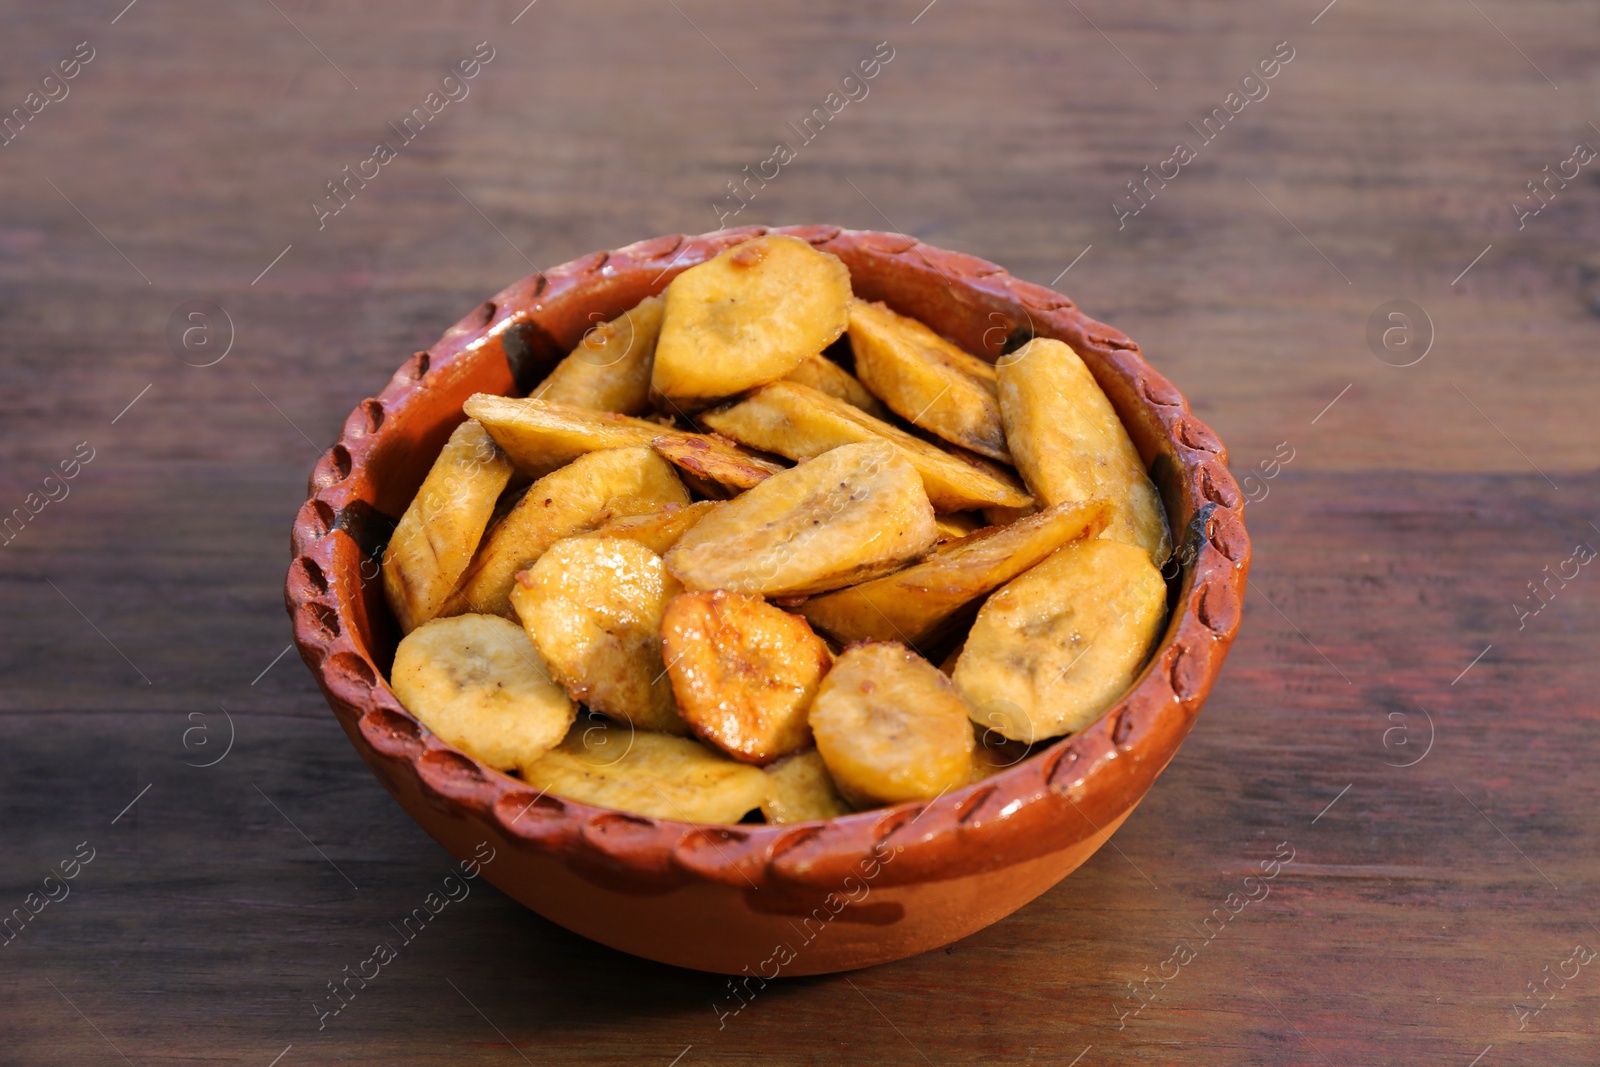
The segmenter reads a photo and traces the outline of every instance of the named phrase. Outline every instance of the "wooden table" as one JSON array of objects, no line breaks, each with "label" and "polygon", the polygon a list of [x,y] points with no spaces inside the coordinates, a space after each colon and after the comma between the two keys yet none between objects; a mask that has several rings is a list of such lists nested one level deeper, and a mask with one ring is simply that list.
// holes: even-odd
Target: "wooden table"
[{"label": "wooden table", "polygon": [[[93,57],[0,149],[1,509],[41,505],[0,552],[0,908],[61,893],[0,948],[0,1063],[15,1064],[633,1063],[1571,1065],[1600,1062],[1600,966],[1575,963],[1600,942],[1600,780],[1594,760],[1600,573],[1571,561],[1577,544],[1600,547],[1598,162],[1546,185],[1538,215],[1525,183],[1571,170],[1574,143],[1596,144],[1594,12],[1573,2],[1241,3],[776,4],[500,2],[333,5],[297,0],[220,5],[74,0],[3,6],[1,106],[13,108],[82,41]],[[818,221],[907,232],[1057,286],[1135,337],[1229,444],[1236,474],[1255,472],[1253,593],[1228,667],[1185,749],[1112,843],[1071,878],[1011,918],[940,952],[859,973],[782,982],[719,1030],[720,979],[644,963],[579,940],[482,885],[321,1031],[311,1004],[436,885],[450,864],[358,763],[289,644],[280,595],[289,525],[312,463],[350,408],[477,301],[529,270],[655,234],[715,229],[715,203],[784,139],[797,155],[729,224]],[[1262,899],[1207,941],[1200,925],[1282,841],[1294,856]],[[807,144],[792,131],[883,40],[894,55]],[[380,138],[401,146],[335,215],[324,184],[364,168]],[[1284,40],[1294,55],[1230,118],[1228,94]],[[445,89],[456,94],[409,142],[389,127]],[[486,40],[475,79],[443,81]],[[1410,331],[1380,306],[1410,300]],[[1144,201],[1116,199],[1151,172]]]}]

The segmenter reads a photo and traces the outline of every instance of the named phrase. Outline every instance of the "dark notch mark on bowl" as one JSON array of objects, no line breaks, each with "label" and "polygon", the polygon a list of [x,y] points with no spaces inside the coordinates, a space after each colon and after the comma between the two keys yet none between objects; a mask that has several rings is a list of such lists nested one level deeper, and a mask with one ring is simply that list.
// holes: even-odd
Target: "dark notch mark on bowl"
[{"label": "dark notch mark on bowl", "polygon": [[537,323],[528,319],[522,319],[508,326],[501,335],[503,351],[518,395],[526,396],[548,375],[566,354],[559,342]]}]

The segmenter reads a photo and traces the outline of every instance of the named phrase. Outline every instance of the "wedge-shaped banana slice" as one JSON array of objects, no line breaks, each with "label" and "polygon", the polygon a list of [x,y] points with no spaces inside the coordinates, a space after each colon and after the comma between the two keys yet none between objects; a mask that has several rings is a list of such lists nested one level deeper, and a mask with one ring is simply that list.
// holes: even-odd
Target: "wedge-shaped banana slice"
[{"label": "wedge-shaped banana slice", "polygon": [[712,457],[706,460],[709,477],[742,490],[784,467],[753,455],[722,438],[676,430],[651,421],[531,398],[516,399],[476,393],[464,404],[464,410],[481,414],[480,422],[517,467],[538,478],[569,463],[581,455],[598,450],[643,445],[666,439]]},{"label": "wedge-shaped banana slice", "polygon": [[562,740],[575,718],[575,707],[561,686],[551,680],[548,669],[520,627],[502,617],[479,615],[461,615],[422,623],[399,643],[391,671],[391,688],[408,711],[445,742],[500,770],[526,769]]},{"label": "wedge-shaped banana slice", "polygon": [[590,328],[577,346],[530,395],[536,398],[607,412],[638,416],[650,410],[649,388],[654,355],[662,319],[663,300],[652,295],[616,319]]},{"label": "wedge-shaped banana slice", "polygon": [[749,240],[681,273],[669,284],[665,297],[665,314],[653,368],[652,389],[665,398],[697,406],[785,376],[841,335],[847,323],[851,291],[848,271],[839,259],[791,236],[769,235]]},{"label": "wedge-shaped banana slice", "polygon": [[553,543],[622,515],[654,512],[669,504],[688,505],[690,498],[670,466],[648,447],[638,446],[589,453],[534,483],[508,515],[490,530],[441,614],[478,612],[514,618],[509,599],[517,572],[532,565]]},{"label": "wedge-shaped banana slice", "polygon": [[848,403],[879,419],[886,420],[892,416],[889,409],[855,377],[821,353],[809,357],[783,379],[804,385]]},{"label": "wedge-shaped banana slice", "polygon": [[679,595],[668,604],[661,623],[662,650],[680,714],[701,738],[740,761],[763,765],[811,744],[806,712],[833,659],[827,647],[804,620],[756,598],[720,590]]},{"label": "wedge-shaped banana slice", "polygon": [[652,817],[700,823],[734,824],[765,801],[769,785],[765,771],[733,761],[696,741],[588,720],[574,725],[563,744],[523,771],[523,777],[531,786],[574,801]]},{"label": "wedge-shaped banana slice", "polygon": [[657,436],[651,443],[658,452],[682,471],[686,479],[705,495],[725,499],[754,486],[786,468],[768,460],[757,457],[718,435],[699,435],[684,433]]},{"label": "wedge-shaped banana slice", "polygon": [[682,588],[665,570],[660,557],[639,542],[623,538],[574,537],[557,542],[528,570],[519,573],[510,599],[530,638],[572,698],[603,714],[624,719],[641,728],[685,735],[690,729],[678,714],[662,657],[659,633],[663,608]]},{"label": "wedge-shaped banana slice", "polygon": [[1101,538],[1075,541],[993,594],[980,610],[956,665],[953,679],[979,725],[994,730],[1007,738],[1028,743],[1081,730],[1099,718],[1123,693],[1141,670],[1166,616],[1166,586],[1144,549]]},{"label": "wedge-shaped banana slice", "polygon": [[1144,548],[1158,568],[1170,556],[1171,542],[1161,501],[1126,430],[1081,358],[1065,342],[1037,337],[997,363],[1000,405],[1007,436],[1017,469],[1041,505],[1100,498],[1113,502],[1113,513],[1104,537]]},{"label": "wedge-shaped banana slice", "polygon": [[945,440],[997,460],[1010,461],[996,393],[995,368],[944,339],[920,321],[899,315],[882,304],[853,301],[848,329],[858,379],[900,416]]},{"label": "wedge-shaped banana slice", "polygon": [[886,441],[843,446],[775,476],[718,508],[688,531],[666,556],[668,569],[691,590],[725,589],[748,594],[783,596],[825,591],[887,573],[926,553],[936,538],[933,513],[917,471]]},{"label": "wedge-shaped banana slice", "polygon": [[1039,563],[1061,546],[1077,538],[1096,536],[1104,527],[1108,508],[1100,500],[1087,503],[1059,505],[1005,527],[988,527],[959,540],[940,545],[928,560],[882,578],[808,599],[798,610],[817,628],[843,644],[864,640],[900,640],[922,649],[942,638],[960,609]]},{"label": "wedge-shaped banana slice", "polygon": [[814,749],[808,749],[779,760],[766,769],[770,789],[761,809],[768,823],[783,824],[826,819],[848,814],[853,810],[839,793],[820,754]]},{"label": "wedge-shaped banana slice", "polygon": [[639,514],[624,514],[614,518],[607,518],[601,526],[581,536],[596,538],[621,538],[637,541],[658,555],[664,555],[687,531],[717,505],[711,501],[702,501],[686,505],[667,504],[661,510]]},{"label": "wedge-shaped banana slice", "polygon": [[477,422],[468,420],[455,429],[396,527],[385,552],[382,567],[383,588],[389,606],[405,634],[437,615],[469,564],[495,508],[496,501],[514,471],[513,465]]},{"label": "wedge-shaped banana slice", "polygon": [[858,807],[934,798],[946,790],[970,782],[975,740],[968,713],[951,682],[935,666],[896,642],[858,644],[844,651],[824,680],[808,715],[818,749],[842,795]]},{"label": "wedge-shaped banana slice", "polygon": [[764,386],[736,404],[701,415],[703,424],[752,447],[796,459],[808,459],[845,444],[884,440],[899,450],[921,475],[932,505],[939,511],[959,511],[991,505],[1022,506],[1031,500],[1020,483],[1009,483],[954,457],[935,446],[871,416],[849,404],[803,385],[785,381]]}]

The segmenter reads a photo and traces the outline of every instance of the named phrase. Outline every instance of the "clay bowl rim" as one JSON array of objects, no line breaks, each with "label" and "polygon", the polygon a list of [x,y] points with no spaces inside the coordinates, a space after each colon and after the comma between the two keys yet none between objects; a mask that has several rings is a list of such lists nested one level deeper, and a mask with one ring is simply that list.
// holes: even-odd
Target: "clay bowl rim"
[{"label": "clay bowl rim", "polygon": [[[1218,437],[1191,413],[1183,395],[1147,362],[1126,334],[1082,314],[1070,299],[966,254],[933,248],[905,235],[825,226],[743,227],[690,237],[669,235],[590,255],[519,280],[453,326],[434,347],[404,363],[379,395],[359,403],[310,476],[308,495],[295,520],[285,598],[299,649],[352,742],[392,793],[391,772],[410,773],[431,803],[496,824],[503,836],[652,893],[704,878],[743,890],[770,883],[835,884],[865,855],[894,847],[893,883],[960,877],[1034,858],[1092,836],[1130,811],[1177,751],[1217,675],[1240,622],[1250,551],[1241,498]],[[703,824],[627,813],[548,795],[443,743],[410,715],[391,692],[371,648],[392,630],[374,563],[395,517],[373,506],[383,492],[368,463],[408,443],[396,435],[407,414],[433,405],[432,392],[512,391],[533,336],[569,350],[619,277],[660,270],[649,284],[658,293],[674,275],[732,245],[765,233],[791,234],[844,257],[860,290],[892,278],[923,317],[940,327],[940,299],[951,302],[948,318],[988,312],[989,329],[958,340],[992,358],[1018,343],[1019,331],[1068,340],[1094,373],[1129,428],[1161,489],[1181,566],[1166,631],[1134,685],[1095,723],[998,773],[925,802],[908,802],[824,820],[792,824]],[[360,578],[354,591],[339,575]]]}]

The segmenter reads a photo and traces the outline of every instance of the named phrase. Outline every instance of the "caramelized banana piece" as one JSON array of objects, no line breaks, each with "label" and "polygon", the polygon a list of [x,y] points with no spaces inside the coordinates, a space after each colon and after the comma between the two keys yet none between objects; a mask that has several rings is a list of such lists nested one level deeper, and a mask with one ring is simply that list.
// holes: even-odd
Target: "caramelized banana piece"
[{"label": "caramelized banana piece", "polygon": [[663,608],[682,588],[664,569],[660,558],[641,543],[624,538],[573,537],[555,543],[529,570],[518,573],[510,601],[532,641],[572,698],[597,711],[646,729],[686,735],[690,730],[676,710],[672,687],[662,660],[659,633]]},{"label": "caramelized banana piece", "polygon": [[455,429],[396,527],[384,555],[382,573],[385,596],[404,634],[436,616],[472,559],[499,498],[515,468],[478,422],[470,419]]},{"label": "caramelized banana piece", "polygon": [[918,320],[899,315],[882,304],[854,300],[848,329],[858,379],[901,417],[947,441],[997,460],[1010,462],[996,391],[996,372],[990,364],[963,351]]},{"label": "caramelized banana piece", "polygon": [[772,473],[782,468],[716,436],[687,433],[647,420],[531,398],[517,399],[480,393],[468,398],[463,409],[481,422],[488,433],[519,468],[538,478],[567,464],[583,454],[599,450],[635,446],[648,446],[663,436],[679,442],[702,441],[704,451],[716,452],[722,461],[717,470],[742,471],[739,476],[752,484],[761,479],[757,471]]},{"label": "caramelized banana piece", "polygon": [[951,683],[936,667],[896,642],[876,642],[854,645],[843,653],[823,681],[809,716],[817,747],[843,797],[860,806],[930,799],[970,781],[975,740],[966,708]]},{"label": "caramelized banana piece", "polygon": [[654,354],[661,326],[663,301],[652,295],[617,318],[589,329],[577,346],[530,395],[540,399],[606,412],[639,415],[650,410],[649,388]]},{"label": "caramelized banana piece", "polygon": [[782,758],[765,770],[769,781],[769,791],[761,809],[768,823],[783,824],[826,819],[851,813],[852,809],[839,793],[820,754],[813,748]]},{"label": "caramelized banana piece", "polygon": [[808,459],[845,444],[882,440],[891,444],[915,467],[923,479],[929,499],[938,511],[960,511],[992,505],[1023,506],[1031,501],[1020,483],[1009,482],[971,465],[840,400],[794,382],[781,381],[760,388],[736,404],[705,413],[700,419],[705,425],[754,448],[797,459]]},{"label": "caramelized banana piece", "polygon": [[443,741],[500,770],[526,769],[561,741],[575,717],[575,708],[563,688],[551,680],[545,664],[517,624],[495,616],[460,615],[422,623],[399,643],[391,672],[391,688],[407,710]]},{"label": "caramelized banana piece", "polygon": [[695,406],[783,377],[841,335],[847,323],[851,293],[849,272],[838,258],[818,250],[797,237],[769,235],[749,240],[679,274],[666,289],[664,319],[653,368],[652,389],[665,398]]},{"label": "caramelized banana piece", "polygon": [[809,357],[783,379],[810,387],[852,405],[881,420],[888,420],[891,416],[889,409],[855,377],[821,353]]},{"label": "caramelized banana piece", "polygon": [[920,556],[932,546],[936,535],[933,514],[918,474],[890,444],[878,441],[840,447],[773,477],[718,508],[687,532],[666,556],[668,569],[692,591],[718,589],[770,596],[789,596],[834,589],[891,571]]},{"label": "caramelized banana piece", "polygon": [[597,538],[624,538],[637,541],[658,555],[664,555],[687,531],[716,506],[711,500],[684,505],[671,502],[658,511],[636,514],[624,514],[614,518],[606,518],[603,524],[583,536]]},{"label": "caramelized banana piece", "polygon": [[680,713],[702,739],[744,763],[765,764],[811,744],[806,712],[833,657],[805,621],[757,598],[717,590],[679,595],[667,607],[661,622],[662,652]]},{"label": "caramelized banana piece", "polygon": [[532,565],[553,543],[622,515],[653,512],[669,504],[688,505],[690,498],[670,466],[648,447],[638,446],[589,453],[536,482],[506,517],[490,530],[454,593],[440,611],[444,615],[473,611],[514,618],[509,599],[517,572]]},{"label": "caramelized banana piece", "polygon": [[522,772],[531,787],[574,801],[655,818],[717,824],[734,824],[763,803],[770,785],[762,769],[738,763],[692,740],[593,721],[575,725],[562,744]]},{"label": "caramelized banana piece", "polygon": [[721,486],[733,492],[718,494],[727,497],[754,487],[772,475],[788,468],[753,455],[721,436],[674,433],[656,437],[650,444],[656,451],[688,475],[711,487]]},{"label": "caramelized banana piece", "polygon": [[933,556],[921,563],[879,579],[811,598],[798,609],[813,625],[843,644],[864,640],[899,640],[923,648],[944,635],[948,623],[964,606],[1015,578],[1075,538],[1096,536],[1105,526],[1108,509],[1101,500],[1082,504],[1061,504],[1004,527],[989,527],[961,539],[940,545]]},{"label": "caramelized banana piece", "polygon": [[1068,344],[1052,339],[1036,338],[997,363],[1000,402],[1005,429],[1017,468],[1041,506],[1098,497],[1112,502],[1113,514],[1103,537],[1144,548],[1157,568],[1164,564],[1172,548],[1162,503],[1126,430],[1085,364]]},{"label": "caramelized banana piece", "polygon": [[1099,718],[1135,680],[1160,632],[1166,615],[1166,586],[1145,550],[1103,538],[1074,541],[993,594],[980,610],[957,662],[953,681],[972,711],[974,721],[1010,739],[1029,743],[1081,730]]}]

